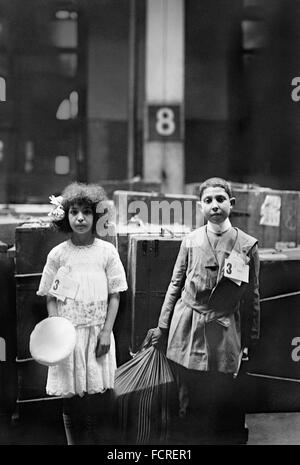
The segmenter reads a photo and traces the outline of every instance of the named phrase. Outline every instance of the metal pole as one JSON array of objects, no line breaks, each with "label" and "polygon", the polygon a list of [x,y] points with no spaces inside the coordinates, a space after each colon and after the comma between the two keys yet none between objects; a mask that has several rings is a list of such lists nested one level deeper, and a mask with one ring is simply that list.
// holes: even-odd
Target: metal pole
[{"label": "metal pole", "polygon": [[127,178],[130,179],[134,176],[134,167],[135,145],[135,132],[136,110],[136,106],[135,102],[136,96],[136,0],[130,0],[129,27],[129,74],[128,97],[128,131],[127,154]]}]

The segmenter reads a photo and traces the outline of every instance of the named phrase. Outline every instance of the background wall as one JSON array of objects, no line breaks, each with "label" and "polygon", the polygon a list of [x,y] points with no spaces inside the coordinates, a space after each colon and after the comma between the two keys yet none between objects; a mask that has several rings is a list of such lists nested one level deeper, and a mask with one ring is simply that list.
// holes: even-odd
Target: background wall
[{"label": "background wall", "polygon": [[[6,102],[0,101],[0,202],[47,202],[49,193],[57,193],[69,182],[76,179],[90,182],[127,177],[129,139],[133,145],[134,175],[143,175],[143,143],[145,96],[146,0],[26,0],[0,0],[0,77],[6,78]],[[184,96],[184,154],[186,183],[199,182],[208,176],[219,175],[236,182],[254,183],[278,189],[300,189],[300,103],[292,100],[292,79],[300,75],[300,2],[293,0],[184,0],[185,33]],[[60,104],[75,90],[79,96],[78,116],[63,120],[57,119],[56,112]],[[77,34],[70,21],[67,30],[54,14],[65,10],[76,16]],[[61,155],[69,158],[69,171],[64,174],[55,172],[55,160]],[[135,10],[134,19],[131,12],[134,4]]]},{"label": "background wall", "polygon": [[87,172],[88,178],[91,182],[103,179],[126,179],[127,141],[128,94],[129,64],[129,51],[128,47],[129,27],[129,2],[112,0],[108,2],[95,2],[87,12],[88,24],[87,59],[87,161]]}]

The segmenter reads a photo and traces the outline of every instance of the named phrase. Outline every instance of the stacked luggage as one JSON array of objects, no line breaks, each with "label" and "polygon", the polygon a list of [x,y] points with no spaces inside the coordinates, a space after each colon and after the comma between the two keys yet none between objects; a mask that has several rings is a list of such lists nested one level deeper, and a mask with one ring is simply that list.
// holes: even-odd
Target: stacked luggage
[{"label": "stacked luggage", "polygon": [[[248,394],[247,411],[280,411],[299,410],[296,392],[300,378],[298,363],[300,359],[300,335],[296,332],[300,324],[298,312],[300,288],[299,284],[300,252],[295,246],[300,243],[299,237],[300,211],[299,193],[235,185],[234,189],[237,197],[237,203],[232,213],[231,223],[259,239],[261,266],[260,278],[261,304],[261,339],[250,355],[250,361],[244,365],[243,378]],[[114,191],[107,205],[105,228],[100,235],[103,239],[112,241],[117,247],[127,275],[129,290],[121,295],[120,307],[114,329],[117,349],[117,361],[120,366],[131,360],[133,355],[137,353],[149,329],[156,326],[161,307],[170,279],[182,238],[189,232],[203,224],[203,219],[197,203],[196,187],[191,195],[165,195],[158,192]],[[46,316],[46,308],[42,300],[35,295],[47,254],[53,246],[66,239],[61,233],[54,233],[44,221],[15,227],[16,335],[15,351],[18,378],[17,391],[17,406],[27,401],[48,399],[45,395],[46,369],[31,360],[28,348],[29,335],[35,324]]]}]

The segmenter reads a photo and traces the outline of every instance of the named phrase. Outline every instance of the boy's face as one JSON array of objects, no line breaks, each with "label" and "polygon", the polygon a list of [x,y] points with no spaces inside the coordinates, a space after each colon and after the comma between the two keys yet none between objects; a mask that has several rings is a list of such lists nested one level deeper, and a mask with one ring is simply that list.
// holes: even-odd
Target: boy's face
[{"label": "boy's face", "polygon": [[233,205],[234,205],[235,198],[230,198],[224,188],[220,187],[207,187],[202,194],[200,202],[200,206],[204,215],[205,219],[210,222],[216,224],[220,224],[224,222],[229,216]]}]

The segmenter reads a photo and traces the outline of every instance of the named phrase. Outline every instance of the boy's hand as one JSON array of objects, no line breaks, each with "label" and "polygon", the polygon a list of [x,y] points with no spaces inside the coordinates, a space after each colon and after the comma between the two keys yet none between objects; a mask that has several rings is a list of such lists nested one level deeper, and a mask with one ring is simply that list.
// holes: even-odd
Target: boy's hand
[{"label": "boy's hand", "polygon": [[98,338],[98,340],[96,348],[96,357],[99,357],[106,354],[109,351],[110,347],[110,333],[104,330],[102,330],[99,335]]},{"label": "boy's hand", "polygon": [[151,343],[153,346],[157,346],[162,340],[162,338],[166,335],[167,331],[162,329],[158,327],[157,328],[153,328],[152,331]]}]

